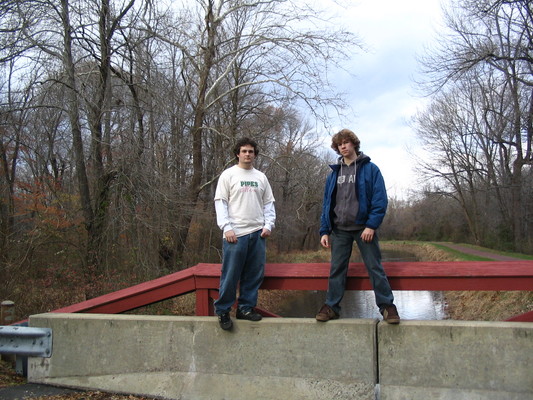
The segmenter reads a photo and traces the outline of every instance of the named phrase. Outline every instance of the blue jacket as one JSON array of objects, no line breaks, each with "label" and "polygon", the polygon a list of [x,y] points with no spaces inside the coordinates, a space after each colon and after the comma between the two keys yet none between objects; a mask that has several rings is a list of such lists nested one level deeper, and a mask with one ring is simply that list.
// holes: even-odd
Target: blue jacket
[{"label": "blue jacket", "polygon": [[[386,213],[388,201],[384,180],[379,168],[371,162],[369,156],[364,156],[362,160],[357,164],[356,181],[356,193],[359,203],[359,210],[356,219],[356,224],[365,226],[376,230],[381,224]],[[320,236],[331,233],[332,229],[333,212],[335,205],[337,175],[340,169],[340,164],[330,165],[332,171],[328,176],[326,181],[324,195],[320,229]]]}]

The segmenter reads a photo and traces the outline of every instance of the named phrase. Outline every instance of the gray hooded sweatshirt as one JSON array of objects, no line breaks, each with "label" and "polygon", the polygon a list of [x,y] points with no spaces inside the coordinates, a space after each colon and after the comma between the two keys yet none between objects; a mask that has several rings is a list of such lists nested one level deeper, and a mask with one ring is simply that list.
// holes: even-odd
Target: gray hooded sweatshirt
[{"label": "gray hooded sweatshirt", "polygon": [[355,161],[349,165],[345,165],[343,157],[338,160],[341,167],[338,176],[336,186],[336,199],[335,203],[333,223],[336,228],[341,230],[350,231],[364,229],[364,225],[359,225],[355,223],[359,207],[359,202],[356,193],[356,184],[357,170],[362,160],[368,157],[361,152]]}]

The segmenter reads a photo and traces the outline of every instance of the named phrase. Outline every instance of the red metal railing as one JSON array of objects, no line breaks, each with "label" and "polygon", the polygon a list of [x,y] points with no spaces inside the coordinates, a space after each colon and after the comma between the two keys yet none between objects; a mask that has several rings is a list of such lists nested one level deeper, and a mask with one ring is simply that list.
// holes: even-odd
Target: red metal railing
[{"label": "red metal railing", "polygon": [[[384,266],[393,290],[456,291],[472,290],[477,291],[533,291],[533,261],[527,260],[514,261],[422,262],[384,262]],[[213,300],[217,298],[220,275],[220,264],[210,264],[200,263],[193,267],[147,282],[53,311],[60,312],[120,313],[188,293],[196,292],[196,314],[200,316],[213,315]],[[286,263],[284,264],[267,264],[262,289],[293,290],[326,290],[329,271],[329,263]],[[363,263],[351,263],[348,271],[347,290],[367,290],[372,289]],[[533,310],[531,312],[509,319],[511,321],[524,321],[533,322]],[[265,310],[261,310],[265,316],[276,316]]]}]

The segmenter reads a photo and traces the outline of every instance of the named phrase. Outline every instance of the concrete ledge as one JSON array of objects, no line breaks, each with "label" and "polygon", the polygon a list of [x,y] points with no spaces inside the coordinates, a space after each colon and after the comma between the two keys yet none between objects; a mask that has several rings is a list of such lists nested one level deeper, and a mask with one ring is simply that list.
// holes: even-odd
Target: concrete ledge
[{"label": "concrete ledge", "polygon": [[30,326],[52,327],[54,344],[52,358],[29,358],[27,379],[31,382],[78,388],[137,394],[172,399],[286,399],[374,399],[377,380],[376,327],[377,320],[348,319],[319,323],[311,319],[267,318],[259,322],[235,321],[233,332],[221,331],[215,317],[183,317],[51,313],[30,316]]},{"label": "concrete ledge", "polygon": [[378,327],[378,343],[379,375],[381,400],[405,399],[416,400],[438,399],[445,400],[480,399],[487,400],[505,400],[533,399],[533,323],[499,322],[434,321],[406,321],[397,326],[392,326],[380,323]]},{"label": "concrete ledge", "polygon": [[184,400],[259,399],[323,400],[336,399],[425,400],[429,399],[452,400],[533,400],[533,324],[512,322],[420,321],[404,321],[399,325],[389,325],[376,320],[344,319],[320,323],[312,319],[267,318],[260,322],[236,321],[232,333],[221,330],[215,317],[185,317],[51,313],[30,316],[30,326],[51,328],[53,332],[53,352],[50,358],[29,358],[28,381],[35,383]]}]

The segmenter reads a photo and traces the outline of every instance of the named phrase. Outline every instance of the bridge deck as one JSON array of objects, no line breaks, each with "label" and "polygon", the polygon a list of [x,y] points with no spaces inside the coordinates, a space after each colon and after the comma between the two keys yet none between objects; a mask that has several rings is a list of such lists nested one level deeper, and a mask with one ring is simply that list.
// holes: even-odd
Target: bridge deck
[{"label": "bridge deck", "polygon": [[[486,291],[533,291],[533,261],[529,260],[514,261],[422,262],[387,262],[383,263],[393,290],[461,291],[465,290]],[[213,315],[212,301],[217,297],[221,265],[201,263],[193,267],[150,281],[146,282],[80,303],[56,310],[54,312],[63,312],[120,313],[170,298],[195,291],[196,295],[196,315]],[[329,263],[278,263],[267,264],[262,289],[293,290],[326,290],[329,271]],[[363,263],[351,263],[348,273],[347,290],[367,290],[372,289]],[[525,320],[533,320],[533,311],[530,316]]]}]

